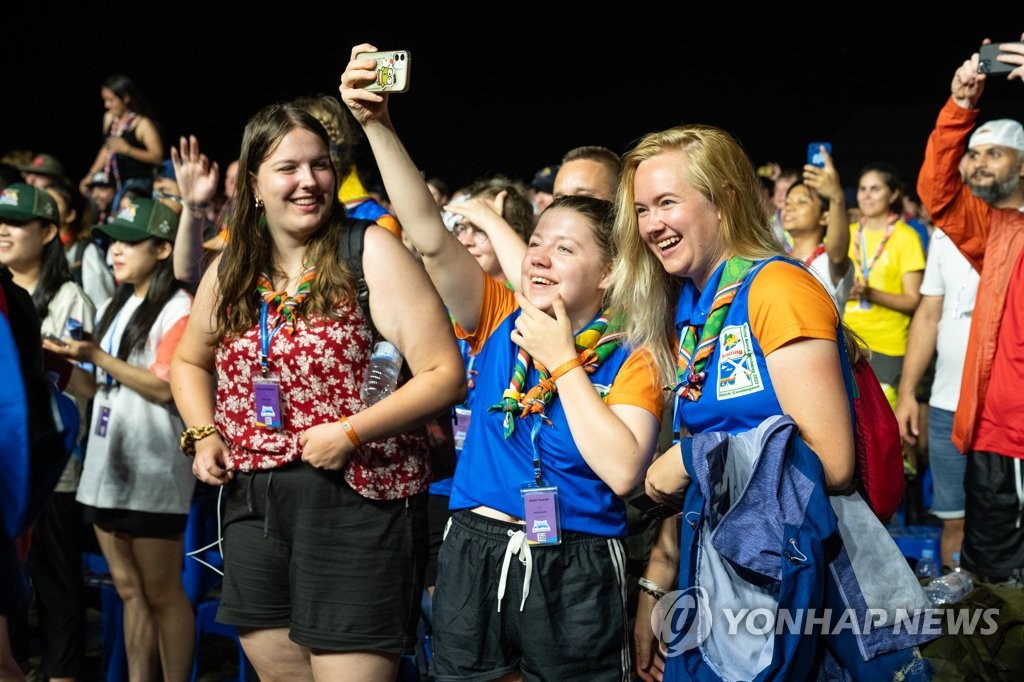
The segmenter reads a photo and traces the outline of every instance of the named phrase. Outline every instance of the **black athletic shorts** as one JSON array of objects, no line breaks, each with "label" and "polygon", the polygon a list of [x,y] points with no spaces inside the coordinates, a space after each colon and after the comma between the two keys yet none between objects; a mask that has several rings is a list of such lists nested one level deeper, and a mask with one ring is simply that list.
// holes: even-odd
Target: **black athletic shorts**
[{"label": "black athletic shorts", "polygon": [[299,461],[277,469],[250,473],[238,472],[228,485],[223,527],[225,571],[218,621],[244,628],[290,628],[290,638],[299,645],[322,651],[367,651],[396,654],[413,652],[423,587],[422,578],[427,555],[426,493],[392,501],[375,501],[360,496],[345,482],[343,472],[317,469]]},{"label": "black athletic shorts", "polygon": [[[523,525],[494,520],[465,510],[453,512],[451,525],[440,550],[438,576],[433,604],[434,679],[440,682],[490,680],[520,670],[527,682],[544,680],[617,681],[628,679],[631,663],[625,604],[625,550],[620,539],[563,531],[563,543],[556,546],[531,548],[529,593],[523,601],[526,567],[518,554],[509,557],[507,573],[503,569],[507,552]],[[505,576],[505,592],[498,611],[498,594],[503,572]]]}]

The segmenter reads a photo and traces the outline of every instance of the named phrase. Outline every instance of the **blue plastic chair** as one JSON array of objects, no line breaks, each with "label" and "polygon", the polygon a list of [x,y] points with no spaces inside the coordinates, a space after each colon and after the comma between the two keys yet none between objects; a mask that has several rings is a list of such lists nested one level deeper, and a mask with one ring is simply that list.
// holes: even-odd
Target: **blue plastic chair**
[{"label": "blue plastic chair", "polygon": [[221,624],[214,619],[220,603],[219,599],[213,598],[202,601],[198,606],[196,611],[195,640],[191,678],[191,682],[196,682],[198,675],[198,667],[202,642],[205,636],[218,636],[233,639],[237,647],[239,675],[235,678],[228,678],[223,682],[246,682],[250,677],[255,680],[255,675],[241,646],[236,626]]}]

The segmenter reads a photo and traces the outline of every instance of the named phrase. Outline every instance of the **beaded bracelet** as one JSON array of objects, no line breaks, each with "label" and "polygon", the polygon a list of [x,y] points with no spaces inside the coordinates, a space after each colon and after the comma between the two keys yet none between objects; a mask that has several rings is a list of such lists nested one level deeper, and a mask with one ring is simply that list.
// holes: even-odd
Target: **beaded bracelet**
[{"label": "beaded bracelet", "polygon": [[667,592],[658,584],[644,577],[640,577],[638,580],[640,590],[652,596],[657,600],[659,600],[665,596]]},{"label": "beaded bracelet", "polygon": [[562,376],[574,368],[582,366],[582,361],[579,356],[578,356],[564,363],[551,372],[549,379],[555,381]]},{"label": "beaded bracelet", "polygon": [[180,433],[180,447],[184,455],[191,457],[195,455],[195,442],[204,438],[217,432],[215,424],[206,424],[188,427]]},{"label": "beaded bracelet", "polygon": [[358,450],[361,446],[361,442],[354,428],[349,421],[348,417],[338,419],[341,424],[343,429],[356,450]]}]

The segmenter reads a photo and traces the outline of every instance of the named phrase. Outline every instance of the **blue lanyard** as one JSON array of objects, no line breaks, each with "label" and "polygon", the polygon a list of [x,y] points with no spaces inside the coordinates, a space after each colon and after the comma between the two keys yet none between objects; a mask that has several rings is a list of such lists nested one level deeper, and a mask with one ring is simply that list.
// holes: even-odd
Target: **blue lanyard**
[{"label": "blue lanyard", "polygon": [[269,372],[269,353],[270,345],[273,339],[282,327],[283,317],[279,317],[277,323],[272,331],[267,332],[268,318],[268,303],[264,300],[261,307],[259,333],[260,339],[260,361],[262,374],[265,378]]},{"label": "blue lanyard", "polygon": [[534,480],[536,487],[541,487],[544,485],[541,465],[541,458],[539,448],[537,441],[544,419],[543,415],[534,414],[535,420],[530,435],[531,443],[533,450],[533,458]]}]

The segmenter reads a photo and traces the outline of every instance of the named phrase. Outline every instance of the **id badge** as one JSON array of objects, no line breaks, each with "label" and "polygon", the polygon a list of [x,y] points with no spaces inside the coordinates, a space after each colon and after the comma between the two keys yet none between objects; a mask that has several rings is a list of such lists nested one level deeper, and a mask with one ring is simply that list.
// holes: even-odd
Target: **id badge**
[{"label": "id badge", "polygon": [[282,414],[279,381],[275,378],[254,378],[254,415],[257,426],[269,429],[280,429],[282,425]]},{"label": "id badge", "polygon": [[471,410],[463,408],[455,408],[455,419],[453,423],[454,448],[458,452],[462,452],[471,419]]},{"label": "id badge", "polygon": [[871,310],[872,306],[871,302],[865,298],[860,298],[858,303],[859,309],[864,310]]},{"label": "id badge", "polygon": [[111,413],[111,409],[109,405],[101,405],[94,432],[97,437],[106,438],[110,421]]},{"label": "id badge", "polygon": [[524,502],[524,510],[525,530],[528,543],[532,546],[544,546],[561,544],[557,487],[553,486],[537,487],[528,486],[521,489]]}]

